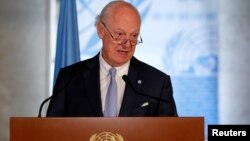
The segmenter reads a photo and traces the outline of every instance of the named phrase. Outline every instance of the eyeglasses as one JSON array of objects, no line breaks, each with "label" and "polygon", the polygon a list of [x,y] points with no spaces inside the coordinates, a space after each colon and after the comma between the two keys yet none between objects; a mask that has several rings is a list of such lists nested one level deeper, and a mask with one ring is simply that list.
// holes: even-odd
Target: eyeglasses
[{"label": "eyeglasses", "polygon": [[133,35],[132,37],[133,39],[127,39],[126,34],[127,33],[119,32],[115,32],[115,35],[117,36],[112,35],[112,34],[108,29],[105,23],[103,22],[101,22],[108,32],[111,37],[115,43],[120,44],[122,45],[127,43],[128,40],[129,40],[131,45],[134,46],[140,43],[143,43],[142,37],[140,35],[139,37],[139,41],[138,39],[138,35]]}]

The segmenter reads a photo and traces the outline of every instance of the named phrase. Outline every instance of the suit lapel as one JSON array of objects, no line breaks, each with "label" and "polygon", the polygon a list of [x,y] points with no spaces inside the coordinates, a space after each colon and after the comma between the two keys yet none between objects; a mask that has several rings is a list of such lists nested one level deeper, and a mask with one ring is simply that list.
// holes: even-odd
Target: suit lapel
[{"label": "suit lapel", "polygon": [[[138,94],[128,85],[126,83],[124,95],[121,107],[119,116],[125,116],[134,115],[134,111],[135,105],[137,101]],[[141,72],[143,68],[142,68],[140,64],[138,64],[138,61],[133,57],[131,60],[129,68],[128,77],[130,78],[132,85],[136,87],[137,90],[140,90],[142,86],[141,85],[141,84],[137,82],[143,79],[141,77]]]},{"label": "suit lapel", "polygon": [[100,82],[99,65],[99,54],[98,54],[91,60],[90,61],[87,65],[89,69],[85,74],[84,72],[84,79],[87,86],[87,96],[89,100],[89,103],[91,106],[93,108],[88,110],[93,110],[97,115],[98,116],[103,116],[101,100],[100,87]]}]

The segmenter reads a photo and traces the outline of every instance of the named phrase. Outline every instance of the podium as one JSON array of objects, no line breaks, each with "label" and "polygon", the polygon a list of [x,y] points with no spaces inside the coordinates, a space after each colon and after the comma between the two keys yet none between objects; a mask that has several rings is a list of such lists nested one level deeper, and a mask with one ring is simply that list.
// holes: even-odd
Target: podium
[{"label": "podium", "polygon": [[93,118],[46,118],[24,117],[10,117],[10,141],[204,141],[204,117],[128,117],[106,118],[103,117]]}]

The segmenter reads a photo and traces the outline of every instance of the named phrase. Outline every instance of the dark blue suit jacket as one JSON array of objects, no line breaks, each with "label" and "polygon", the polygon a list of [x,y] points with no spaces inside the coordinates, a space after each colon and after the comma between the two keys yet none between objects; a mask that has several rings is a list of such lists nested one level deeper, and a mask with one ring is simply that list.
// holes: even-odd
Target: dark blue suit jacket
[{"label": "dark blue suit jacket", "polygon": [[[53,92],[53,95],[48,108],[47,113],[47,117],[102,117],[103,115],[101,101],[99,66],[99,54],[94,57],[90,59],[80,62],[64,68],[60,70]],[[177,116],[177,112],[175,102],[173,96],[172,86],[171,81],[169,76],[153,67],[146,64],[140,61],[133,57],[131,60],[129,68],[128,76],[130,79],[132,84],[137,90],[132,89],[130,85],[126,84],[125,91],[120,111],[119,116],[127,117],[136,116]],[[138,93],[141,93],[150,96],[143,96]],[[145,103],[149,103],[145,106],[141,106]],[[138,83],[139,79],[143,83]],[[154,98],[150,98],[151,95]]]}]

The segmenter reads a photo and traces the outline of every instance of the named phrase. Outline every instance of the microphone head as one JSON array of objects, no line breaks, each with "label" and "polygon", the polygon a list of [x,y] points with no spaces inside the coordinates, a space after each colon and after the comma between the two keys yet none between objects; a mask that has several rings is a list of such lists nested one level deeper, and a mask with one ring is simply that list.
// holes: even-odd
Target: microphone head
[{"label": "microphone head", "polygon": [[127,75],[123,75],[122,78],[125,82],[127,84],[137,93],[138,93],[137,89],[134,87],[129,78]]},{"label": "microphone head", "polygon": [[125,82],[125,83],[129,83],[129,79],[127,75],[123,75],[122,78]]}]

